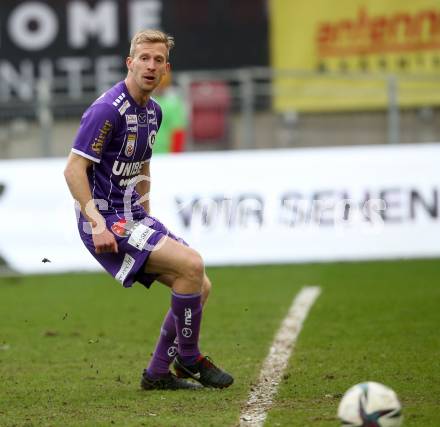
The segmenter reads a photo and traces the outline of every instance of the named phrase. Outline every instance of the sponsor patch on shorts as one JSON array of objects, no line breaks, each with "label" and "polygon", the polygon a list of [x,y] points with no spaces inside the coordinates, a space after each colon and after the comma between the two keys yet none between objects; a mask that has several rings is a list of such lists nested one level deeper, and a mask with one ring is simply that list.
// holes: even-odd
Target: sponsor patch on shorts
[{"label": "sponsor patch on shorts", "polygon": [[155,230],[146,226],[143,224],[138,224],[134,228],[128,241],[128,243],[137,249],[142,250],[150,237],[151,237]]},{"label": "sponsor patch on shorts", "polygon": [[131,256],[128,254],[126,254],[123,261],[120,269],[116,275],[115,274],[115,279],[119,281],[123,284],[126,278],[135,264],[135,259]]}]

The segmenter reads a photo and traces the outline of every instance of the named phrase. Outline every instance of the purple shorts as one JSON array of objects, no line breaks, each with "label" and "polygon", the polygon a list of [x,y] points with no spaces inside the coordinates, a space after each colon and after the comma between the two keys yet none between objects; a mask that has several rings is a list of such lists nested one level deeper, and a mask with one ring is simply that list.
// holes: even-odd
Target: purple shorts
[{"label": "purple shorts", "polygon": [[112,231],[115,236],[118,246],[118,253],[110,253],[96,254],[95,249],[90,231],[90,225],[81,214],[78,225],[81,238],[86,247],[89,251],[108,273],[109,273],[125,287],[130,287],[137,281],[149,288],[154,281],[158,276],[158,274],[144,272],[144,266],[148,259],[152,251],[156,250],[159,242],[166,236],[171,238],[187,246],[187,242],[171,233],[160,221],[143,213],[133,215],[133,219],[128,221],[119,215],[112,215],[104,216],[106,221],[107,228]]}]

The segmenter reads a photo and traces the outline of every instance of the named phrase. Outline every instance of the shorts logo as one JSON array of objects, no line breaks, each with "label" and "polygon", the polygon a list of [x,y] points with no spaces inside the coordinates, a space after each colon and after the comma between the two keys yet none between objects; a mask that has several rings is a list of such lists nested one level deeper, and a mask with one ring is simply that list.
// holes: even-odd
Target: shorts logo
[{"label": "shorts logo", "polygon": [[128,114],[124,117],[126,117],[126,121],[127,125],[133,124],[131,125],[137,125],[138,121],[137,119],[137,115]]},{"label": "shorts logo", "polygon": [[124,238],[129,236],[136,225],[134,221],[128,221],[124,218],[116,222],[111,226],[111,231],[112,229],[113,233],[120,237]]},{"label": "shorts logo", "polygon": [[125,154],[127,157],[131,157],[133,154],[136,141],[136,135],[134,134],[128,134],[125,149]]},{"label": "shorts logo", "polygon": [[120,269],[116,275],[115,274],[115,279],[119,281],[123,284],[128,275],[133,267],[135,263],[135,259],[128,254],[126,254],[123,261]]},{"label": "shorts logo", "polygon": [[154,130],[149,134],[148,139],[148,143],[150,148],[152,149],[154,145],[156,139],[157,131]]},{"label": "shorts logo", "polygon": [[147,117],[145,113],[141,113],[138,115],[138,119],[139,123],[143,124],[146,123]]},{"label": "shorts logo", "polygon": [[183,337],[188,338],[190,338],[192,335],[192,330],[190,328],[184,327],[186,328],[183,328],[181,332],[182,332]]},{"label": "shorts logo", "polygon": [[122,221],[121,221],[114,223],[111,227],[111,231],[112,229],[113,233],[120,237],[127,237],[129,234],[127,230],[125,229],[123,224]]},{"label": "shorts logo", "polygon": [[177,347],[173,346],[172,346],[168,348],[167,353],[169,357],[175,357],[177,354]]},{"label": "shorts logo", "polygon": [[136,224],[128,241],[128,245],[129,244],[139,250],[142,250],[150,237],[154,234],[155,230],[146,226],[143,224]]}]

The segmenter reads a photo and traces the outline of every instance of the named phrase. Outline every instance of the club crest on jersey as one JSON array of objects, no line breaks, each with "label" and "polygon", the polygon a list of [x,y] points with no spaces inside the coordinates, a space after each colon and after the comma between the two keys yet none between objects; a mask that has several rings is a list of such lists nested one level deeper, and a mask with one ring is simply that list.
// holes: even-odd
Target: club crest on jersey
[{"label": "club crest on jersey", "polygon": [[147,117],[148,116],[144,113],[140,113],[138,116],[138,119],[139,123],[143,124],[146,123]]},{"label": "club crest on jersey", "polygon": [[136,135],[134,134],[128,134],[125,149],[125,154],[127,157],[131,157],[133,155],[136,141]]},{"label": "club crest on jersey", "polygon": [[157,131],[156,130],[152,130],[154,131],[151,131],[148,137],[148,143],[150,148],[152,149],[154,145],[156,138]]},{"label": "club crest on jersey", "polygon": [[129,114],[125,115],[126,120],[126,124],[129,125],[137,125],[138,121],[137,119],[137,115],[133,114]]}]

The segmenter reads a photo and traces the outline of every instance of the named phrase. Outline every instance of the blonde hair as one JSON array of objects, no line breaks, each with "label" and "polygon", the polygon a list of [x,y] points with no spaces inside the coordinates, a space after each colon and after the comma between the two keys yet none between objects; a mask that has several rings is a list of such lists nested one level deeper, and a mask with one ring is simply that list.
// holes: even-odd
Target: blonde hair
[{"label": "blonde hair", "polygon": [[174,38],[171,36],[159,30],[155,30],[147,29],[149,30],[138,31],[133,37],[131,41],[129,56],[134,57],[135,53],[136,45],[144,43],[162,43],[166,45],[167,51],[167,60],[169,56],[169,52],[174,46]]}]

